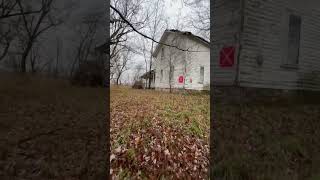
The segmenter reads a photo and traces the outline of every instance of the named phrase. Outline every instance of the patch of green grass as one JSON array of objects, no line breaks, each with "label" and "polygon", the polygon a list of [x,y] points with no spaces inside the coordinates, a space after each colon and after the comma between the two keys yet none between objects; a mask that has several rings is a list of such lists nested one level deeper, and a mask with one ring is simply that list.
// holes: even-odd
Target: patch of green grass
[{"label": "patch of green grass", "polygon": [[163,110],[160,115],[164,117],[166,123],[170,125],[185,127],[186,133],[202,138],[205,134],[206,133],[205,129],[209,127],[209,120],[210,114],[209,105],[205,103],[201,102],[193,102],[193,104],[189,106],[185,109],[180,111],[175,110],[175,109],[172,105],[168,104],[164,105]]},{"label": "patch of green grass", "polygon": [[317,175],[314,175],[310,178],[307,180],[319,180],[320,178],[320,174],[315,174]]},{"label": "patch of green grass", "polygon": [[118,175],[118,178],[122,180],[129,180],[131,176],[131,175],[130,171],[126,168],[125,169],[121,169]]},{"label": "patch of green grass", "polygon": [[129,148],[131,149],[128,149],[126,153],[128,158],[131,160],[134,160],[135,158],[135,154],[136,156],[135,150],[133,148]]},{"label": "patch of green grass", "polygon": [[140,126],[138,127],[143,128],[147,128],[151,126],[152,124],[152,122],[150,121],[153,121],[147,118],[143,119],[140,123]]},{"label": "patch of green grass", "polygon": [[145,172],[141,171],[139,171],[140,173],[139,178],[143,180],[148,180],[148,178]]},{"label": "patch of green grass", "polygon": [[131,133],[131,129],[129,128],[123,128],[123,129],[119,135],[117,139],[117,143],[120,145],[127,144],[128,140],[129,142],[129,137]]},{"label": "patch of green grass", "polygon": [[203,137],[203,133],[204,133],[199,123],[200,122],[198,122],[194,120],[192,120],[192,122],[188,125],[187,130],[190,134],[200,137]]},{"label": "patch of green grass", "polygon": [[290,136],[286,136],[288,137],[284,137],[281,142],[282,142],[282,147],[287,154],[296,155],[304,157],[306,157],[308,153],[306,151],[305,147],[297,138]]}]

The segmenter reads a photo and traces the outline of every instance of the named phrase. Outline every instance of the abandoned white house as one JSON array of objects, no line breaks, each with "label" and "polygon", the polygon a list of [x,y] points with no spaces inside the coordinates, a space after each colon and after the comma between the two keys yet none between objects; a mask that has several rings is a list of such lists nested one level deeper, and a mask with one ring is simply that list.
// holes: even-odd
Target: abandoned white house
[{"label": "abandoned white house", "polygon": [[211,16],[214,20],[210,27],[213,29],[213,36],[211,60],[213,85],[229,86],[252,87],[278,89],[288,89],[295,90],[299,89],[314,90],[320,90],[320,18],[320,0],[308,0],[304,1],[300,0],[216,0],[212,6],[213,10]]},{"label": "abandoned white house", "polygon": [[210,81],[210,51],[209,42],[204,39],[200,37],[196,36],[189,32],[184,32],[176,30],[166,30],[161,37],[160,42],[155,49],[153,56],[155,59],[153,64],[154,70],[154,85],[155,89],[180,89],[201,90],[205,90],[209,89]]}]

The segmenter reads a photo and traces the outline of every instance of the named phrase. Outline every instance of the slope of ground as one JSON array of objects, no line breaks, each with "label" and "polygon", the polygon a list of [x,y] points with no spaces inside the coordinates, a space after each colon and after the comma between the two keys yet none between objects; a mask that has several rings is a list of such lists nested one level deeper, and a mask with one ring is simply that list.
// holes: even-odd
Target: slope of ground
[{"label": "slope of ground", "polygon": [[112,87],[111,92],[111,143],[112,147],[111,162],[112,167],[111,172],[114,178],[145,179],[207,179],[208,172],[209,140],[209,95],[201,94],[182,94],[162,92],[150,90],[135,90],[130,88],[120,87]]},{"label": "slope of ground", "polygon": [[103,151],[103,147],[101,138],[103,138],[103,121],[105,117],[106,108],[105,89],[99,88],[89,88],[73,87],[67,82],[60,80],[53,80],[44,78],[5,74],[1,74],[0,81],[0,179],[100,179],[106,176],[105,157],[106,151]]}]

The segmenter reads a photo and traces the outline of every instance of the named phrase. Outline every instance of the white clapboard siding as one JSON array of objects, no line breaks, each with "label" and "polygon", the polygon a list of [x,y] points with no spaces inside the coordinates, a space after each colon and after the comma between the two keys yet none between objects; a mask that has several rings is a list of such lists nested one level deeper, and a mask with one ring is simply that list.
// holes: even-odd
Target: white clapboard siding
[{"label": "white clapboard siding", "polygon": [[[230,27],[226,26],[231,20],[223,15],[230,13],[230,8],[222,6],[215,12],[213,12],[213,36],[217,45],[221,42],[223,46],[226,43],[233,43],[229,33],[225,34],[222,32],[229,32],[233,30],[238,30],[234,34],[240,33],[241,40],[239,42],[241,46],[238,60],[239,64],[238,79],[236,79],[240,86],[247,87],[276,88],[274,89],[297,89],[320,90],[320,16],[320,0],[270,0],[266,1],[258,0],[224,0],[230,3],[239,3],[239,17],[243,17],[242,28]],[[286,59],[287,53],[289,22],[289,13],[293,13],[301,17],[301,25],[299,55],[299,62],[296,68],[289,68],[283,66]],[[212,53],[213,77],[217,84],[229,81],[233,78],[232,70],[228,71],[221,68],[217,65],[219,61],[218,56],[219,48],[213,47]],[[262,57],[263,61],[263,65],[258,65],[257,60],[258,57]],[[222,0],[216,2],[218,5]]]},{"label": "white clapboard siding", "polygon": [[[240,86],[276,88],[279,89],[320,89],[320,85],[317,79],[304,81],[303,87],[299,80],[312,71],[319,71],[320,63],[320,48],[319,44],[320,40],[320,12],[314,9],[320,8],[320,2],[315,0],[304,1],[296,0],[283,0],[259,1],[258,5],[253,1],[246,0],[244,11],[244,28],[242,36],[242,50],[240,54],[239,79]],[[302,19],[300,40],[299,63],[296,69],[290,69],[282,67],[283,61],[286,56],[285,46],[287,45],[288,27],[289,26],[287,9],[294,10]],[[263,57],[263,66],[258,66],[256,59],[259,55]]]},{"label": "white clapboard siding", "polygon": [[211,19],[212,24],[211,27],[213,28],[211,32],[213,32],[212,36],[214,41],[211,40],[211,65],[213,81],[214,85],[233,85],[235,81],[236,75],[236,64],[230,68],[221,68],[219,65],[219,53],[222,47],[226,45],[227,46],[231,45],[235,47],[238,43],[240,23],[240,0],[215,0],[214,3],[212,21]]},{"label": "white clapboard siding", "polygon": [[[175,56],[173,57],[172,64],[174,67],[174,69],[171,86],[173,88],[179,88],[195,90],[203,90],[210,85],[210,51],[209,46],[202,42],[198,40],[192,35],[185,35],[180,32],[176,32],[166,31],[161,41],[167,44],[171,44],[173,38],[177,38],[181,41],[178,46],[182,49],[187,49],[191,52],[183,51],[170,47],[161,45],[158,50],[159,50],[155,57],[154,68],[156,73],[155,82],[155,88],[158,89],[158,88],[163,89],[170,88],[169,77],[169,63],[167,59],[170,58],[170,52],[174,51]],[[200,73],[200,66],[204,66],[204,83],[202,84],[199,83]],[[179,83],[178,79],[181,75],[185,79],[184,83]],[[164,58],[165,59],[161,60],[161,49],[164,49]],[[161,82],[161,70],[163,70],[163,78]],[[196,52],[192,52],[193,51],[198,51]]]}]

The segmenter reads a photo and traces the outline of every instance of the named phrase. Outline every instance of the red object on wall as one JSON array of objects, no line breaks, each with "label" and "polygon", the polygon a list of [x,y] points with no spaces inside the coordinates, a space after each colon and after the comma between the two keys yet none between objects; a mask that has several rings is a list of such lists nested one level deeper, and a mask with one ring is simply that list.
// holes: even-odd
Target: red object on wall
[{"label": "red object on wall", "polygon": [[178,81],[179,83],[183,83],[184,81],[184,77],[183,76],[179,76]]},{"label": "red object on wall", "polygon": [[230,47],[225,47],[221,49],[220,54],[220,67],[232,67],[234,65],[235,55],[235,47],[233,46],[228,46]]},{"label": "red object on wall", "polygon": [[192,78],[190,78],[190,83],[192,83]]}]

